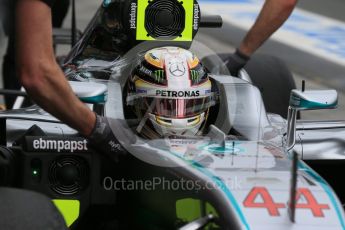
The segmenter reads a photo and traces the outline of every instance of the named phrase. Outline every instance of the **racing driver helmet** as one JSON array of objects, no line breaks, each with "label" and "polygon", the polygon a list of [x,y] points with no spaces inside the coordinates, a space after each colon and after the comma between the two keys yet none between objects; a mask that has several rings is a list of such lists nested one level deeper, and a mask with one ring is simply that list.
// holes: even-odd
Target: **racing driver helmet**
[{"label": "racing driver helmet", "polygon": [[143,136],[151,139],[160,137],[175,136],[192,136],[201,134],[205,126],[206,121],[208,117],[210,107],[215,105],[215,98],[212,89],[212,83],[205,69],[195,55],[189,51],[178,47],[164,47],[153,49],[149,51],[141,58],[135,67],[129,79],[126,102],[138,120],[136,131]]}]

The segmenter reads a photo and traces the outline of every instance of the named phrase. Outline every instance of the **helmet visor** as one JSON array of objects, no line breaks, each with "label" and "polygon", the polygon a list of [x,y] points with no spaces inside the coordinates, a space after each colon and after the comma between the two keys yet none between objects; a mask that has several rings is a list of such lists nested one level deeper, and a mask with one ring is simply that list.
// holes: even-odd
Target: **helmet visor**
[{"label": "helmet visor", "polygon": [[149,113],[164,117],[171,118],[183,118],[192,117],[200,114],[204,112],[216,103],[210,95],[209,97],[186,99],[182,98],[178,99],[167,98],[147,97],[139,98],[135,100],[136,106]]}]

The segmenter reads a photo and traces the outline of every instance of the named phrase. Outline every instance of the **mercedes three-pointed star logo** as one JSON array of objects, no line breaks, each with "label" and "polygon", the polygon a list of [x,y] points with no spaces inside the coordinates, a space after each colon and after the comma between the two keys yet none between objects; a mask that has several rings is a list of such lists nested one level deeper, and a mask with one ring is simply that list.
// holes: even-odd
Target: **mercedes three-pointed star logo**
[{"label": "mercedes three-pointed star logo", "polygon": [[174,62],[173,64],[172,62],[169,68],[170,73],[174,76],[179,77],[184,75],[186,71],[186,69],[184,65],[183,66],[183,62]]}]

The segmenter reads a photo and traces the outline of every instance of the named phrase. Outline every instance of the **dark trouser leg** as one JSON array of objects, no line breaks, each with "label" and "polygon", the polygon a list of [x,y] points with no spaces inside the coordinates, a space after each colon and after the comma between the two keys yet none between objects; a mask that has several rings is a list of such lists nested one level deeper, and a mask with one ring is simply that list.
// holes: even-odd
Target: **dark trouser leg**
[{"label": "dark trouser leg", "polygon": [[[4,57],[3,64],[3,76],[4,88],[9,89],[20,89],[20,84],[18,79],[16,75],[15,60],[14,35],[10,35],[8,40],[8,44],[7,51]],[[6,106],[7,108],[11,108],[12,107],[15,100],[15,96],[6,96],[5,99]]]},{"label": "dark trouser leg", "polygon": [[56,1],[52,9],[52,19],[53,27],[60,28],[62,25],[64,19],[67,14],[70,3],[70,0],[59,0],[57,1]]},{"label": "dark trouser leg", "polygon": [[[8,4],[6,8],[7,14],[6,22],[4,26],[6,35],[8,36],[8,41],[6,53],[4,57],[3,62],[2,72],[4,88],[7,89],[20,89],[20,85],[17,76],[16,78],[15,57],[15,31],[14,27],[15,23],[15,16],[14,14],[15,10],[16,0],[8,1]],[[6,96],[5,99],[6,107],[11,108],[14,102],[15,97]]]}]

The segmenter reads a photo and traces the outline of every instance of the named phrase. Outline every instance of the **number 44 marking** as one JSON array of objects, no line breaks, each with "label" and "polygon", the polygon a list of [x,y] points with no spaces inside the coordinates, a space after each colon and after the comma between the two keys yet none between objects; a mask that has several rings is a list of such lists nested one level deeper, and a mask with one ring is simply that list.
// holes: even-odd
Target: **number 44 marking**
[{"label": "number 44 marking", "polygon": [[[280,216],[279,209],[286,208],[286,204],[282,203],[275,203],[267,188],[263,187],[254,187],[249,193],[243,203],[245,208],[266,208],[270,216]],[[309,189],[305,188],[298,188],[297,192],[296,201],[297,199],[296,208],[299,209],[310,209],[314,217],[324,217],[323,209],[330,209],[329,205],[325,204],[319,204],[314,196]],[[256,201],[261,198],[260,202]],[[303,199],[305,202],[301,202]]]}]

